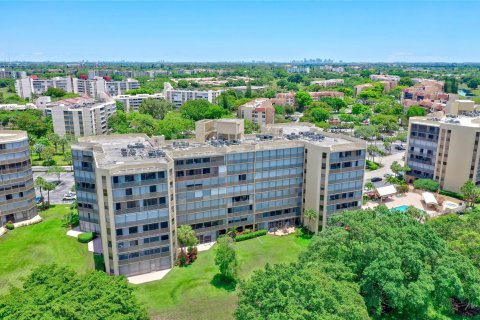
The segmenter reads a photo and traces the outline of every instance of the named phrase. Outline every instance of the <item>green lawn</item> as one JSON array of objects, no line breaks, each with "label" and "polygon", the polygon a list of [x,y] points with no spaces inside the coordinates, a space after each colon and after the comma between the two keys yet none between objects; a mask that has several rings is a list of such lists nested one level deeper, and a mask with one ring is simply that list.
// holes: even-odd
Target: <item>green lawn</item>
[{"label": "green lawn", "polygon": [[17,286],[21,283],[21,278],[29,273],[31,269],[41,264],[55,263],[59,265],[68,265],[78,272],[84,272],[94,268],[93,258],[93,254],[88,251],[86,244],[80,244],[77,239],[66,235],[66,229],[61,226],[61,216],[69,211],[69,205],[56,205],[50,209],[41,213],[41,216],[45,219],[41,223],[34,225],[20,228],[10,231],[0,239],[0,295],[8,291],[8,283]]},{"label": "green lawn", "polygon": [[[55,154],[52,159],[56,161],[56,165],[61,166],[66,166],[71,164],[67,162],[64,159],[64,155],[60,154]],[[37,155],[32,151],[31,159],[32,163],[32,166],[43,166],[43,163],[44,159],[40,160],[39,160]],[[59,148],[60,150],[61,152],[61,148]]]},{"label": "green lawn", "polygon": [[[197,260],[191,265],[186,267],[175,267],[163,280],[136,286],[137,296],[147,307],[153,319],[169,320],[174,319],[231,319],[236,303],[236,297],[235,288],[227,287],[215,281],[218,270],[214,263],[215,252],[213,248],[208,251],[200,253]],[[237,250],[240,266],[240,276],[243,280],[248,277],[254,270],[263,268],[266,263],[294,262],[300,252],[306,248],[310,240],[291,235],[284,237],[265,236],[237,243]]]}]

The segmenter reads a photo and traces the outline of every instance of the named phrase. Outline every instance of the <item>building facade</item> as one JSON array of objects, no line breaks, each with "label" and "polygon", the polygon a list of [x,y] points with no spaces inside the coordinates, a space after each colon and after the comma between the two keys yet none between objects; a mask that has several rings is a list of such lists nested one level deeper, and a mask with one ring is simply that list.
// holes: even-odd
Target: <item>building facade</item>
[{"label": "building facade", "polygon": [[23,131],[5,130],[0,130],[0,226],[4,226],[8,222],[19,222],[31,219],[37,215],[37,210],[35,202],[35,193],[30,156],[28,138],[27,133]]},{"label": "building facade", "polygon": [[82,137],[72,150],[81,229],[85,231],[97,231],[101,235],[107,271],[113,274],[135,275],[173,267],[177,251],[176,227],[187,224],[193,227],[201,243],[214,241],[230,228],[247,229],[269,229],[299,224],[302,220],[303,209],[311,208],[320,212],[320,217],[310,223],[311,230],[318,230],[320,225],[326,226],[327,216],[345,209],[356,209],[361,207],[366,146],[363,141],[348,137],[321,133],[315,128],[306,124],[267,126],[265,133],[257,136],[242,135],[241,140],[167,141],[160,137],[149,138],[143,134]]},{"label": "building facade", "polygon": [[102,103],[96,103],[92,102],[84,102],[77,104],[73,104],[67,105],[62,103],[54,105],[48,107],[47,115],[51,115],[55,134],[61,137],[65,137],[66,135],[79,136],[85,136],[106,134],[108,131],[108,120],[116,111],[116,105],[115,101],[110,101]]},{"label": "building facade", "polygon": [[34,95],[41,95],[47,91],[49,87],[58,88],[70,93],[74,92],[73,87],[73,81],[71,77],[57,77],[50,79],[39,79],[33,76],[31,77],[22,78],[16,80],[15,85],[16,92],[21,98],[26,99],[30,99]]},{"label": "building facade", "polygon": [[154,93],[156,94],[148,94],[126,95],[119,95],[114,97],[115,101],[117,101],[121,102],[124,106],[125,112],[127,112],[138,111],[140,106],[144,100],[149,99],[159,100],[164,99],[164,98],[163,94],[159,93]]},{"label": "building facade", "polygon": [[26,73],[25,71],[21,71],[7,70],[4,68],[0,68],[0,79],[15,79],[24,78],[26,77]]},{"label": "building facade", "polygon": [[239,106],[238,111],[238,118],[251,120],[255,124],[260,126],[264,126],[268,124],[273,124],[275,119],[275,110],[270,99],[266,98],[259,98],[251,101],[243,105]]},{"label": "building facade", "polygon": [[174,104],[178,108],[186,102],[190,100],[203,99],[208,101],[212,103],[216,103],[217,99],[223,90],[214,90],[202,91],[192,90],[174,89],[170,83],[166,82],[164,84],[164,98]]},{"label": "building facade", "polygon": [[406,163],[411,169],[406,175],[407,181],[411,182],[419,178],[426,178],[438,181],[441,189],[455,192],[459,192],[463,184],[468,180],[472,180],[476,185],[480,185],[480,154],[478,150],[480,137],[480,118],[476,116],[456,116],[452,115],[441,118],[425,117],[416,117],[410,118],[406,157]]}]

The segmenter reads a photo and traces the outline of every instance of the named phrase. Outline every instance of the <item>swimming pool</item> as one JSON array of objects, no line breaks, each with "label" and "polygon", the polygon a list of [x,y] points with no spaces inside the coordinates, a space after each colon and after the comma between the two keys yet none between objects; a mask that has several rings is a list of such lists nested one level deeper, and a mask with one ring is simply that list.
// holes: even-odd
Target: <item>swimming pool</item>
[{"label": "swimming pool", "polygon": [[407,211],[410,206],[406,205],[402,205],[402,206],[395,207],[389,210],[394,211],[394,210],[397,211],[402,212],[402,213],[406,211]]}]

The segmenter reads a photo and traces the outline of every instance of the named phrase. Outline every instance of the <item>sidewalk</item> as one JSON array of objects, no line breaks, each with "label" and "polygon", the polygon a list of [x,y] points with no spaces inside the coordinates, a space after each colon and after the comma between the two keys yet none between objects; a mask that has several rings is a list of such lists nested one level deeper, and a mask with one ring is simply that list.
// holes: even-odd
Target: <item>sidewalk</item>
[{"label": "sidewalk", "polygon": [[[48,171],[50,167],[48,166],[32,166],[32,171],[35,172],[46,172]],[[67,172],[71,172],[72,170],[72,166],[59,166],[61,167],[67,171]]]}]

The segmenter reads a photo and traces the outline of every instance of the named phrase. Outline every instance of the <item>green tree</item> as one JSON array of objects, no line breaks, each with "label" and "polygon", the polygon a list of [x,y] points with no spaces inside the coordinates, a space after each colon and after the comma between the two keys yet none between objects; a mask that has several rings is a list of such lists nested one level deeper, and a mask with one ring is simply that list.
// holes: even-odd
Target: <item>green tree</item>
[{"label": "green tree", "polygon": [[116,103],[116,111],[119,112],[117,111],[121,111],[125,112],[126,110],[125,111],[125,106],[123,102],[119,101],[114,102]]},{"label": "green tree", "polygon": [[221,276],[228,281],[235,281],[237,277],[238,271],[238,262],[236,253],[235,248],[235,244],[234,240],[230,237],[222,236],[217,239],[215,254],[215,264],[218,266]]},{"label": "green tree", "polygon": [[373,190],[375,189],[375,185],[370,181],[369,181],[365,183],[365,188],[368,190]]},{"label": "green tree", "polygon": [[244,130],[245,134],[251,134],[258,131],[260,129],[259,125],[254,123],[250,120],[246,119],[244,119]]},{"label": "green tree", "polygon": [[189,84],[188,81],[181,79],[183,80],[179,80],[177,84],[179,88],[188,88]]},{"label": "green tree", "polygon": [[361,127],[356,127],[354,131],[354,135],[355,137],[363,139],[369,141],[375,138],[379,135],[378,127],[374,126],[359,126]]},{"label": "green tree", "polygon": [[43,265],[36,268],[24,279],[23,284],[20,288],[11,288],[8,294],[0,296],[0,318],[5,319],[55,319],[61,320],[80,319],[115,319],[144,320],[148,319],[146,311],[138,302],[134,294],[134,290],[128,283],[126,277],[112,277],[102,272],[92,271],[82,275],[78,275],[71,268],[52,265]]},{"label": "green tree", "polygon": [[430,179],[418,179],[414,181],[414,187],[417,189],[429,191],[434,192],[438,191],[439,187],[439,183],[437,181]]},{"label": "green tree", "polygon": [[402,166],[398,161],[394,161],[391,165],[390,168],[395,175],[397,178],[399,174],[401,171],[402,173]]},{"label": "green tree", "polygon": [[149,99],[151,98],[143,100],[139,108],[139,112],[145,114],[149,114],[154,118],[159,120],[163,119],[168,112],[174,110],[175,106],[170,102],[164,99]]},{"label": "green tree", "polygon": [[43,94],[46,96],[49,96],[53,98],[58,98],[62,97],[66,95],[66,93],[63,89],[51,87],[48,87],[47,91]]},{"label": "green tree", "polygon": [[197,245],[198,244],[198,240],[196,236],[195,232],[190,225],[183,225],[178,228],[177,229],[177,236],[179,244],[180,244],[182,253],[185,253],[185,247],[192,247]]},{"label": "green tree", "polygon": [[252,96],[252,91],[251,84],[249,81],[246,85],[245,98],[251,98]]},{"label": "green tree", "polygon": [[47,173],[51,174],[55,174],[57,177],[57,182],[60,183],[60,179],[61,173],[63,173],[67,171],[62,167],[58,166],[54,165],[56,166],[51,166],[47,171]]},{"label": "green tree", "polygon": [[322,122],[326,121],[330,118],[330,114],[327,110],[320,108],[312,108],[314,109],[309,109],[309,114],[314,121],[317,122]]},{"label": "green tree", "polygon": [[57,153],[58,144],[59,144],[61,139],[60,138],[57,134],[51,133],[47,135],[47,138],[52,145],[53,143],[54,147],[55,153]]},{"label": "green tree", "polygon": [[42,207],[45,206],[44,198],[43,195],[43,191],[44,187],[47,182],[43,177],[39,176],[35,179],[34,184],[37,189],[38,187],[41,196],[42,202]]},{"label": "green tree", "polygon": [[[310,227],[311,222],[318,217],[318,212],[316,210],[312,209],[306,209],[304,212],[304,218],[308,220],[308,224]],[[310,231],[310,228],[309,229]]]},{"label": "green tree", "polygon": [[47,190],[47,207],[51,206],[50,205],[50,191],[53,191],[55,188],[56,187],[54,183],[48,182],[46,182],[43,186],[43,188],[46,192]]},{"label": "green tree", "polygon": [[479,87],[480,81],[477,79],[472,79],[467,82],[467,87],[471,89],[477,89],[478,85]]},{"label": "green tree", "polygon": [[205,114],[205,118],[210,119],[218,119],[224,116],[225,114],[225,109],[220,106],[216,105],[210,105],[208,109]]},{"label": "green tree", "polygon": [[282,88],[286,87],[288,83],[286,79],[281,79],[277,81],[277,85]]},{"label": "green tree", "polygon": [[375,157],[379,155],[380,155],[381,151],[376,145],[370,144],[367,147],[367,151],[369,155],[370,155],[373,162],[375,162]]},{"label": "green tree", "polygon": [[372,317],[386,319],[427,319],[429,314],[441,313],[452,314],[454,310],[453,302],[457,301],[461,304],[476,306],[480,305],[480,273],[467,258],[448,248],[445,241],[439,238],[431,228],[407,215],[387,213],[381,208],[367,210],[345,211],[330,217],[330,227],[316,237],[305,252],[301,254],[298,269],[316,265],[328,264],[330,268],[324,268],[326,275],[337,278],[345,277],[348,281],[358,284],[367,309]]},{"label": "green tree", "polygon": [[319,100],[322,102],[324,102],[328,104],[331,108],[337,112],[341,109],[348,107],[344,100],[341,99],[337,97],[323,97]]},{"label": "green tree", "polygon": [[352,106],[352,114],[358,115],[362,114],[368,116],[370,116],[372,113],[371,108],[368,106],[361,104],[357,103]]},{"label": "green tree", "polygon": [[467,206],[473,207],[480,197],[480,188],[478,188],[472,180],[469,180],[465,182],[461,188],[461,191],[464,196]]},{"label": "green tree", "polygon": [[416,116],[425,116],[426,114],[426,113],[425,109],[419,106],[413,105],[415,106],[412,106],[408,109],[406,114],[407,118],[413,117]]},{"label": "green tree", "polygon": [[342,319],[353,320],[370,320],[365,304],[359,292],[359,285],[346,281],[340,277],[331,277],[325,274],[321,264],[313,264],[306,266],[292,264],[271,266],[267,264],[264,270],[256,270],[248,281],[241,284],[240,288],[238,306],[235,312],[235,320],[265,319],[325,319],[338,320]]},{"label": "green tree", "polygon": [[414,83],[412,79],[408,77],[402,77],[399,82],[399,85],[402,86],[410,87],[414,85]]},{"label": "green tree", "polygon": [[33,146],[33,150],[37,155],[39,160],[42,160],[42,155],[45,150],[46,146],[42,144],[38,143]]},{"label": "green tree", "polygon": [[201,120],[206,118],[206,115],[209,109],[212,104],[206,100],[202,99],[197,99],[195,100],[190,100],[188,101],[180,107],[180,112],[184,118],[189,119],[196,121]]},{"label": "green tree", "polygon": [[313,101],[312,98],[308,92],[303,91],[299,91],[296,93],[295,100],[296,102],[300,108],[302,108],[308,105]]}]

